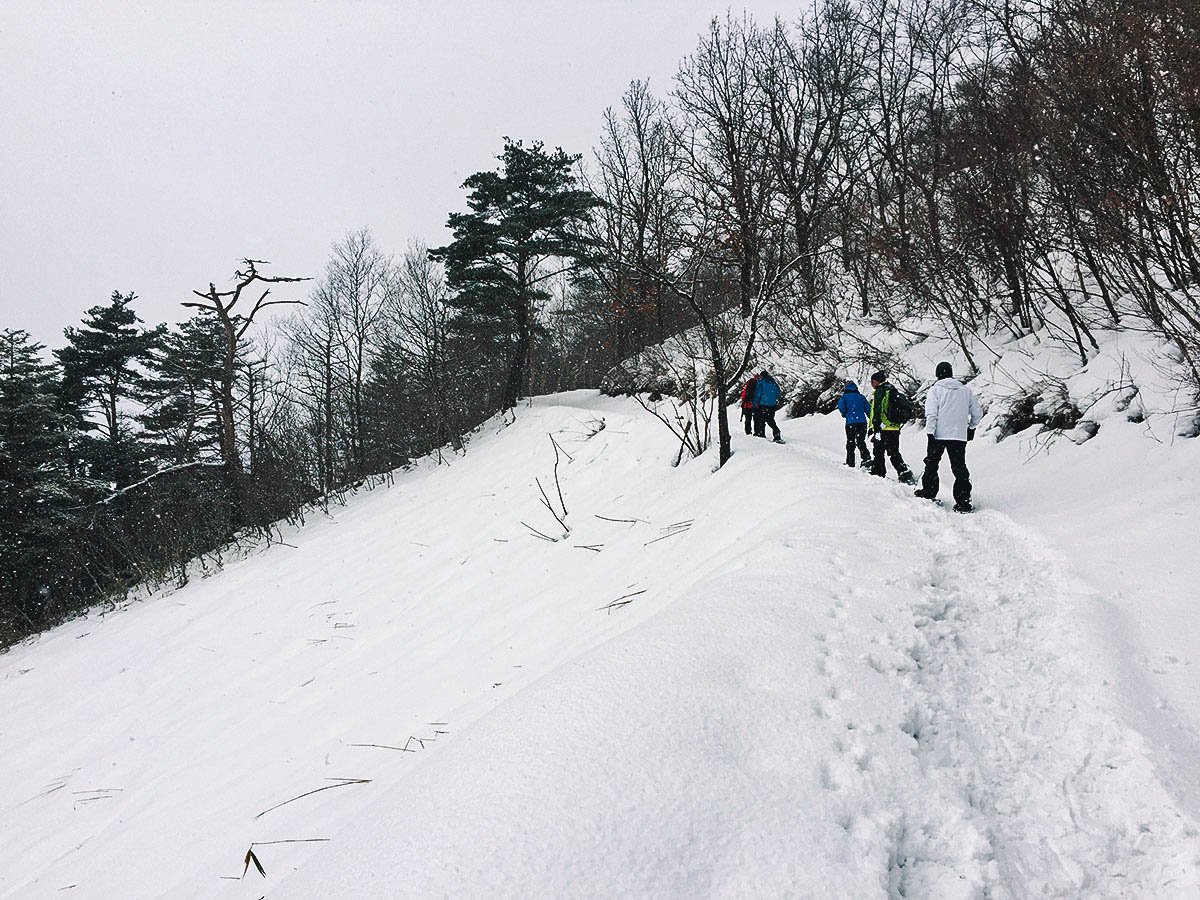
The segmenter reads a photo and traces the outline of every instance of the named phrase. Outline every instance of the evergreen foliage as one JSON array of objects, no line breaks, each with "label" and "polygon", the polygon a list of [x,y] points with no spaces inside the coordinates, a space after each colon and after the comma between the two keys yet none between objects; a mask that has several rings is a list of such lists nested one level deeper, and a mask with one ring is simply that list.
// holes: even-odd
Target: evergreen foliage
[{"label": "evergreen foliage", "polygon": [[58,371],[41,359],[42,346],[33,342],[26,331],[9,329],[0,331],[0,599],[0,640],[39,626],[46,610],[70,603],[72,566],[64,565],[64,554],[70,554],[71,512],[87,485],[71,477],[65,460],[74,424],[72,417],[63,411],[58,392]]},{"label": "evergreen foliage", "polygon": [[218,323],[208,316],[197,315],[182,322],[176,329],[163,333],[146,362],[148,372],[141,382],[141,398],[145,408],[138,417],[147,454],[160,466],[177,465],[216,455],[219,442],[217,414],[218,393],[224,340]]},{"label": "evergreen foliage", "polygon": [[535,340],[543,328],[538,317],[539,307],[551,296],[547,288],[550,279],[572,270],[591,257],[595,248],[585,229],[589,213],[600,201],[589,191],[579,188],[572,170],[579,157],[568,155],[560,148],[548,153],[539,141],[526,148],[522,142],[506,139],[498,171],[477,172],[463,183],[470,212],[450,214],[448,224],[455,238],[451,244],[431,251],[432,257],[445,262],[449,285],[457,291],[452,302],[458,312],[457,329],[482,343],[492,340],[509,364],[501,405],[509,408],[529,392]]},{"label": "evergreen foliage", "polygon": [[129,405],[138,399],[145,380],[138,366],[143,365],[163,334],[163,328],[149,330],[139,327],[141,321],[132,307],[137,295],[113,291],[109,304],[90,308],[81,326],[64,330],[68,344],[55,352],[62,369],[64,400],[74,412],[82,438],[77,450],[83,473],[94,479],[112,482],[119,487],[145,475],[145,460],[129,416]]}]

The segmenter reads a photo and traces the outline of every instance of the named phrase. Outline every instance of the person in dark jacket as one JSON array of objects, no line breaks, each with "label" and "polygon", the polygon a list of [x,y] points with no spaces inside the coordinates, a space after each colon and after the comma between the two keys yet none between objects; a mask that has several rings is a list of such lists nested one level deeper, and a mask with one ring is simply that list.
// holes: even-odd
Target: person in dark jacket
[{"label": "person in dark jacket", "polygon": [[748,380],[743,386],[740,397],[741,416],[744,420],[745,434],[751,435],[753,426],[755,405],[754,400],[759,376],[755,375]]},{"label": "person in dark jacket", "polygon": [[759,375],[754,398],[755,407],[754,412],[755,436],[765,437],[765,428],[768,423],[772,430],[775,443],[783,443],[780,430],[775,421],[774,415],[782,394],[780,387],[772,376],[764,369]]},{"label": "person in dark jacket", "polygon": [[948,456],[954,477],[953,494],[955,501],[954,509],[959,512],[972,512],[971,495],[972,487],[966,461],[966,444],[972,439],[982,417],[982,410],[972,391],[954,378],[951,363],[942,361],[936,366],[935,375],[937,379],[927,395],[925,409],[928,446],[921,488],[915,492],[916,496],[932,500],[936,498],[939,490],[939,466],[943,453]]},{"label": "person in dark jacket", "polygon": [[847,381],[844,387],[844,392],[837,405],[838,410],[845,421],[846,441],[846,466],[855,467],[855,450],[857,447],[861,460],[861,466],[866,467],[872,463],[872,458],[866,443],[866,437],[871,405],[865,396],[859,392],[857,385],[852,381]]},{"label": "person in dark jacket", "polygon": [[916,480],[912,472],[903,459],[900,450],[900,434],[902,425],[891,421],[887,415],[889,406],[896,395],[896,390],[887,380],[886,373],[881,371],[871,375],[871,385],[874,390],[869,421],[869,430],[872,436],[873,450],[873,463],[870,471],[872,475],[884,477],[886,473],[885,462],[885,454],[897,473],[899,481],[905,484],[915,484]]}]

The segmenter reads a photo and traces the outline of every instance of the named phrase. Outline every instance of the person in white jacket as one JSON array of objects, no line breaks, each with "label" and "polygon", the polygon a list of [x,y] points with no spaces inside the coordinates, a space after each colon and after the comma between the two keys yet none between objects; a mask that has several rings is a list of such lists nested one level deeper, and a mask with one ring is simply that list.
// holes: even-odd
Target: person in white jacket
[{"label": "person in white jacket", "polygon": [[916,496],[932,500],[936,498],[939,488],[938,471],[943,452],[948,456],[954,477],[953,494],[955,501],[954,510],[961,512],[970,512],[972,487],[965,457],[967,441],[971,441],[982,417],[982,411],[972,391],[954,378],[951,363],[941,361],[934,370],[937,380],[928,392],[925,403],[926,430],[928,437],[928,446],[921,488],[914,492]]}]

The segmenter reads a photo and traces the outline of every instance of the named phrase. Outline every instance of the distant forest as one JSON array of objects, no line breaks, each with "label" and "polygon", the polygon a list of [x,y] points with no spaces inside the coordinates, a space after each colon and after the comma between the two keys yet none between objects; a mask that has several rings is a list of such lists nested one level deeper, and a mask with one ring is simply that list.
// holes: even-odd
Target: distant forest
[{"label": "distant forest", "polygon": [[[181,584],[245,544],[277,538],[277,522],[296,520],[420,456],[460,452],[475,426],[533,394],[598,385],[606,372],[634,354],[686,329],[700,335],[713,374],[694,389],[725,400],[751,364],[764,328],[800,353],[821,348],[839,322],[866,316],[887,326],[916,315],[938,319],[968,352],[971,334],[1044,332],[1088,360],[1098,328],[1134,328],[1159,335],[1200,390],[1200,52],[1200,4],[1187,0],[819,0],[800,21],[715,20],[662,96],[637,81],[605,112],[599,145],[583,156],[505,138],[497,164],[466,179],[465,211],[449,214],[450,243],[390,252],[363,230],[337,239],[322,273],[277,272],[259,260],[217,261],[212,285],[193,285],[184,322],[150,327],[138,318],[135,293],[118,291],[88,310],[51,353],[15,326],[0,329],[0,648],[141,585]],[[728,456],[728,425],[720,409],[721,459]]]}]

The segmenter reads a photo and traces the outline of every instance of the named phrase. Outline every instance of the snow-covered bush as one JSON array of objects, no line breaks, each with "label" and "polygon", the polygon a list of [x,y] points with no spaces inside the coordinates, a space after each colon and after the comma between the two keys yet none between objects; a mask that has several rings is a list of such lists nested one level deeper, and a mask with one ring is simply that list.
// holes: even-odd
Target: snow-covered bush
[{"label": "snow-covered bush", "polygon": [[791,418],[831,412],[836,408],[845,380],[835,371],[813,369],[788,389],[786,402],[787,416]]},{"label": "snow-covered bush", "polygon": [[616,365],[603,376],[600,385],[601,392],[609,396],[624,396],[642,393],[655,394],[661,396],[676,396],[679,392],[680,386],[673,374],[668,370],[663,356],[649,351],[644,351]]},{"label": "snow-covered bush", "polygon": [[[1080,424],[1083,414],[1079,407],[1072,401],[1066,384],[1059,379],[1047,379],[1021,389],[1005,402],[995,420],[994,427],[998,440],[1020,433],[1035,425],[1041,426],[1041,430],[1070,431]],[[1088,436],[1093,436],[1099,427],[1093,422],[1095,428]]]}]

